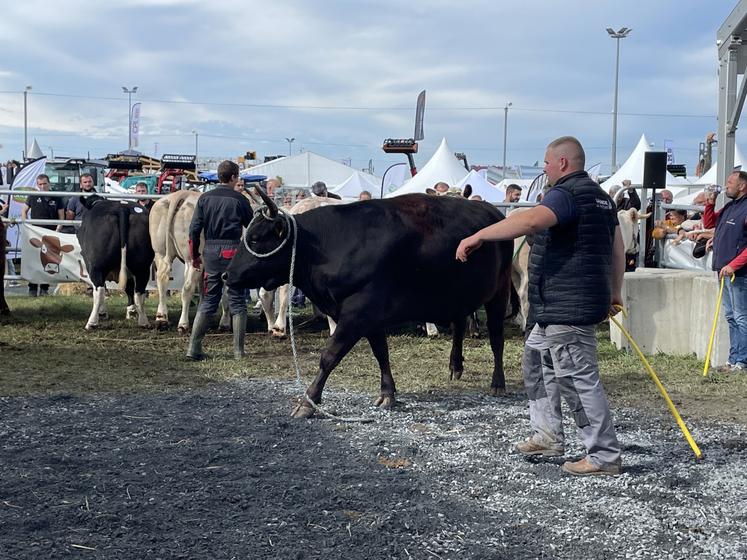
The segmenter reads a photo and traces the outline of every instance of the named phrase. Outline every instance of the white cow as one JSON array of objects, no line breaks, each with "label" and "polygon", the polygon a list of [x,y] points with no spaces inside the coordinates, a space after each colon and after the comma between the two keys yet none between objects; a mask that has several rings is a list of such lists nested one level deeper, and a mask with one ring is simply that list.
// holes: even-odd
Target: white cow
[{"label": "white cow", "polygon": [[[151,241],[155,254],[159,302],[155,321],[158,328],[168,327],[167,291],[173,260],[178,257],[184,264],[184,281],[181,293],[182,309],[177,328],[179,333],[184,334],[190,331],[189,314],[189,306],[196,289],[202,286],[202,269],[195,269],[192,265],[192,259],[189,249],[189,228],[197,201],[202,193],[190,190],[175,192],[157,201],[150,210],[149,226]],[[230,329],[230,317],[224,305],[219,327],[226,330]]]}]

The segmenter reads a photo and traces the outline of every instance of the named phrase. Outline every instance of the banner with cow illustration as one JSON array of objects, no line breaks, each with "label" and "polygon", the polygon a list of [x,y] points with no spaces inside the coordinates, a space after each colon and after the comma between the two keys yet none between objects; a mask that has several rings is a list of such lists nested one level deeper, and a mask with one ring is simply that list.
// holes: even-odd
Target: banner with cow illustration
[{"label": "banner with cow illustration", "polygon": [[45,228],[23,223],[20,228],[22,257],[21,262],[21,276],[30,282],[41,284],[51,284],[65,282],[89,281],[77,238],[74,234],[64,234]]},{"label": "banner with cow illustration", "polygon": [[[22,278],[30,282],[38,284],[54,284],[66,282],[83,282],[90,283],[76,234],[64,234],[45,228],[24,223],[20,223],[21,273]],[[184,265],[177,259],[173,264],[168,289],[177,290],[183,285]],[[152,267],[151,278],[148,286],[148,290],[156,290],[155,273],[155,267]],[[116,288],[116,282],[107,283],[107,287]]]}]

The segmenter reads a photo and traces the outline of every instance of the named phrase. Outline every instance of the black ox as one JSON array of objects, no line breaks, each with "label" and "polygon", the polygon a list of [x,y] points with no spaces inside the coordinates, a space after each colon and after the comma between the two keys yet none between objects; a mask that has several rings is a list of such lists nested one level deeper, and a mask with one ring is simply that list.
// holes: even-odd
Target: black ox
[{"label": "black ox", "polygon": [[[297,227],[297,249],[293,281],[315,305],[338,323],[322,354],[317,376],[306,392],[310,400],[319,404],[328,375],[361,338],[367,338],[381,370],[381,392],[375,404],[387,409],[394,403],[395,385],[390,368],[386,329],[407,321],[452,323],[453,336],[450,363],[451,376],[458,379],[464,370],[462,352],[466,315],[485,305],[494,365],[491,387],[494,395],[506,391],[502,364],[503,346],[503,323],[510,285],[512,242],[486,243],[464,264],[455,260],[456,249],[461,239],[492,223],[503,219],[503,215],[492,205],[456,197],[441,197],[413,194],[385,200],[371,200],[344,205],[326,206],[295,216]],[[274,289],[288,281],[293,237],[292,224],[262,191],[258,191],[267,208],[257,213],[226,273],[228,286]],[[302,403],[294,412],[294,417],[309,417],[315,412],[309,403]],[[271,256],[259,257],[252,254],[264,255],[278,248],[285,238],[290,240]]]},{"label": "black ox", "polygon": [[82,203],[87,209],[77,234],[89,278],[94,287],[93,296],[93,308],[85,328],[89,330],[98,327],[100,317],[106,317],[105,296],[105,282],[111,275],[111,279],[118,278],[119,288],[126,292],[128,298],[127,319],[136,312],[139,326],[149,326],[143,304],[154,256],[154,252],[150,240],[148,221],[148,211],[137,203],[112,201],[94,195],[83,198]]}]

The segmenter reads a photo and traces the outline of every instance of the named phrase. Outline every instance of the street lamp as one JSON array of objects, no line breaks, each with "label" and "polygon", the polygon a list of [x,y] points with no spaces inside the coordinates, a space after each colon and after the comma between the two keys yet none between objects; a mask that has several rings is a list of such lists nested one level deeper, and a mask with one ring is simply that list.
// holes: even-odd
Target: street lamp
[{"label": "street lamp", "polygon": [[503,169],[502,178],[505,179],[506,177],[506,166],[507,144],[507,122],[508,110],[512,103],[508,102],[504,108],[504,124],[503,147]]},{"label": "street lamp", "polygon": [[131,98],[133,93],[134,95],[137,91],[139,87],[135,86],[130,89],[122,85],[122,89],[124,93],[128,94],[128,104],[129,108],[128,115],[128,150],[132,150],[132,105]]},{"label": "street lamp", "polygon": [[607,28],[606,30],[610,37],[616,40],[616,55],[615,78],[613,117],[612,145],[611,164],[611,173],[616,172],[616,147],[617,125],[618,90],[619,63],[620,49],[620,39],[627,37],[632,30],[632,29],[624,27],[615,32],[612,28]]},{"label": "street lamp", "polygon": [[295,138],[290,138],[286,137],[285,139],[289,144],[289,156],[292,155],[292,143],[294,142]]},{"label": "street lamp", "polygon": [[198,131],[193,129],[192,132],[195,136],[195,165],[197,165],[198,147]]},{"label": "street lamp", "polygon": [[27,96],[28,92],[33,88],[29,85],[25,87],[23,92],[24,102],[24,139],[23,156],[25,160],[28,147],[27,132],[28,128],[27,123]]}]

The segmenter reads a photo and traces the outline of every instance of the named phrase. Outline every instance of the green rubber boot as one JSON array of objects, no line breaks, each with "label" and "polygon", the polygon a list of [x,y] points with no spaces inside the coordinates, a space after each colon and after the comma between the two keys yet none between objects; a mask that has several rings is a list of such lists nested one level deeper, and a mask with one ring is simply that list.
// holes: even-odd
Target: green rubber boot
[{"label": "green rubber boot", "polygon": [[195,361],[204,360],[207,356],[203,353],[202,342],[207,331],[210,317],[204,313],[198,312],[194,319],[187,357]]},{"label": "green rubber boot", "polygon": [[234,358],[239,360],[245,357],[246,355],[244,348],[245,344],[245,338],[247,318],[247,313],[242,313],[237,315],[232,316],[233,341],[234,343]]}]

